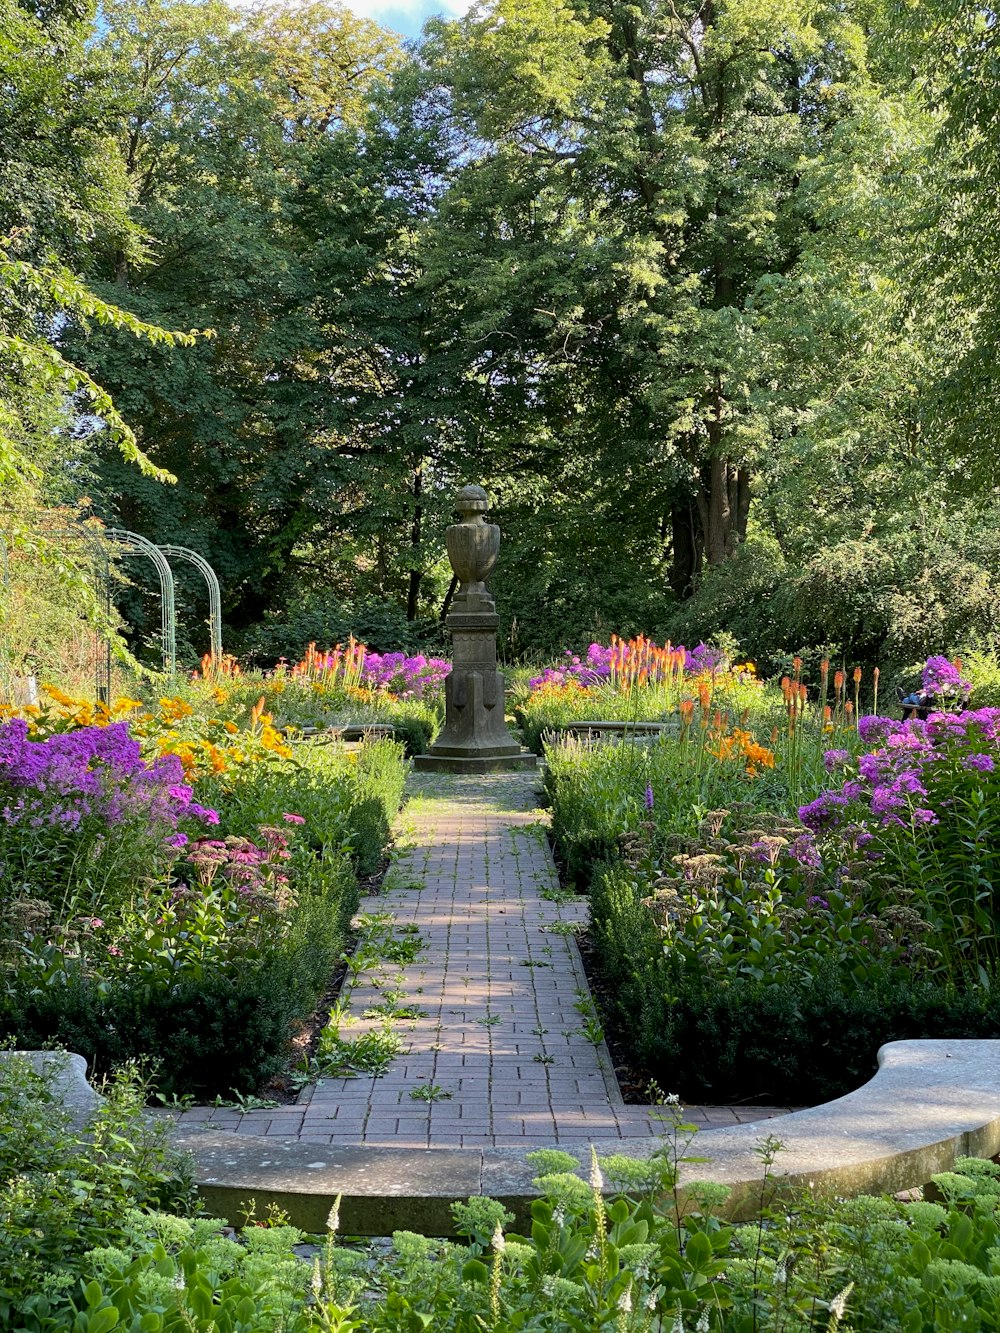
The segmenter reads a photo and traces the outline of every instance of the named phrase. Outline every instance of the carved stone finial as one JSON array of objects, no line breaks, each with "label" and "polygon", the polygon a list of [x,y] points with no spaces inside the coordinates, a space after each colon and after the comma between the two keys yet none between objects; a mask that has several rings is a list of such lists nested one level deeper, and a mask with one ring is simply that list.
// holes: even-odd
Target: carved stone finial
[{"label": "carved stone finial", "polygon": [[459,491],[456,502],[456,510],[460,516],[462,522],[484,521],[483,517],[487,511],[489,506],[487,493],[482,487],[470,484],[464,487]]}]

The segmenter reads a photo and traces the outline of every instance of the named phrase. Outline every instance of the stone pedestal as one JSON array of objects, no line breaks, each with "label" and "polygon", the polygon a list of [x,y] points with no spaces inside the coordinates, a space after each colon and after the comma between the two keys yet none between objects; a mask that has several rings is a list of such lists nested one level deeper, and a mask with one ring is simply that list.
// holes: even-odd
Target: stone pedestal
[{"label": "stone pedestal", "polygon": [[445,681],[446,717],[444,728],[428,753],[415,759],[415,769],[478,773],[535,767],[535,756],[519,746],[507,729],[504,713],[504,679],[497,666],[496,637],[499,619],[485,581],[496,564],[500,538],[498,526],[484,522],[487,503],[485,491],[473,485],[460,491],[457,506],[462,522],[447,529],[448,556],[461,584],[446,623],[451,634],[453,667]]}]

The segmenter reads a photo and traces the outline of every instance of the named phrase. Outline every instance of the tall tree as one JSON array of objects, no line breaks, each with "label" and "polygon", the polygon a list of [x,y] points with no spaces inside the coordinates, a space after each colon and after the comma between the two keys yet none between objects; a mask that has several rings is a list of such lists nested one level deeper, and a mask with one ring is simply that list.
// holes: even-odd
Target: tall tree
[{"label": "tall tree", "polygon": [[187,540],[212,560],[227,588],[227,613],[236,627],[252,622],[277,601],[298,544],[324,521],[331,499],[317,362],[324,338],[312,310],[315,283],[294,214],[300,183],[327,139],[363,114],[366,90],[385,75],[398,50],[382,30],[337,6],[313,5],[298,15],[276,11],[249,17],[222,4],[160,3],[142,6],[121,0],[107,5],[92,57],[117,98],[117,131],[134,198],[133,217],[149,240],[138,263],[119,251],[105,252],[106,291],[144,317],[170,321],[181,314],[216,331],[213,339],[181,355],[137,357],[133,346],[117,338],[91,339],[84,353],[112,384],[152,457],[178,475],[179,483],[165,499],[108,460],[102,484],[107,513],[159,540]]},{"label": "tall tree", "polygon": [[443,201],[439,267],[461,285],[470,359],[478,367],[483,396],[512,406],[531,435],[544,415],[551,444],[604,461],[604,484],[641,495],[653,528],[670,537],[673,590],[685,595],[700,567],[726,561],[745,534],[757,461],[788,431],[788,423],[768,410],[774,331],[761,332],[758,308],[761,284],[793,271],[819,223],[803,178],[804,165],[820,157],[867,82],[863,30],[841,5],[758,4],[755,0],[695,3],[542,3],[538,0],[501,0],[460,22],[435,25],[423,52],[462,167]]}]

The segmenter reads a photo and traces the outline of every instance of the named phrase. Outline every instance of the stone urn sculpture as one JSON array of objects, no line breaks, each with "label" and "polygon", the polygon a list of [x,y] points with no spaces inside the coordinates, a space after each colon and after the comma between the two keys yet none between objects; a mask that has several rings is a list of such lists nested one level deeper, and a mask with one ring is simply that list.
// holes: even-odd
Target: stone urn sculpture
[{"label": "stone urn sculpture", "polygon": [[440,735],[427,754],[415,759],[416,769],[479,772],[534,767],[535,757],[519,746],[507,729],[504,713],[504,679],[497,667],[496,636],[499,620],[486,582],[496,565],[500,547],[500,527],[485,520],[488,504],[487,494],[480,486],[468,485],[459,492],[456,505],[460,521],[446,529],[446,544],[450,562],[460,584],[446,622],[453,641],[453,667],[445,681],[446,719]]},{"label": "stone urn sculpture", "polygon": [[486,586],[486,582],[496,565],[500,547],[500,531],[498,526],[485,520],[488,503],[486,492],[480,487],[469,484],[459,492],[455,506],[462,520],[446,530],[446,543],[449,559],[460,586],[453,602],[453,609],[494,611],[494,601]]}]

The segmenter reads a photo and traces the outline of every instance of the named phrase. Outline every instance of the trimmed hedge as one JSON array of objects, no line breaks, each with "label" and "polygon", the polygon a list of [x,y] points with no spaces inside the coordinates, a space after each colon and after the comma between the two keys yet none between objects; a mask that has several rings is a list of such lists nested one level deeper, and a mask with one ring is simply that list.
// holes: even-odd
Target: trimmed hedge
[{"label": "trimmed hedge", "polygon": [[358,905],[357,881],[348,861],[342,858],[323,866],[323,888],[300,903],[289,936],[264,957],[206,971],[200,978],[186,977],[169,988],[145,985],[139,978],[103,986],[78,970],[68,971],[66,984],[28,990],[14,978],[6,1002],[0,1010],[0,1034],[28,1049],[59,1045],[82,1055],[99,1076],[132,1057],[153,1059],[156,1085],[160,1092],[192,1094],[202,1099],[256,1091],[284,1066],[295,1026],[307,1017],[323,993],[343,949],[349,922]]},{"label": "trimmed hedge", "polygon": [[604,985],[604,1001],[610,1025],[633,1060],[664,1089],[692,1102],[766,1101],[786,1105],[812,1104],[836,1098],[866,1082],[876,1073],[878,1047],[889,1041],[916,1038],[1000,1038],[1000,993],[982,990],[958,991],[950,986],[877,974],[862,983],[831,971],[819,971],[810,981],[790,986],[765,986],[743,977],[725,983],[685,977],[664,952],[657,927],[641,901],[641,892],[621,866],[608,866],[595,876],[592,894],[592,931]]}]

